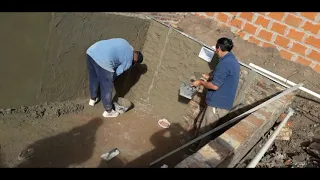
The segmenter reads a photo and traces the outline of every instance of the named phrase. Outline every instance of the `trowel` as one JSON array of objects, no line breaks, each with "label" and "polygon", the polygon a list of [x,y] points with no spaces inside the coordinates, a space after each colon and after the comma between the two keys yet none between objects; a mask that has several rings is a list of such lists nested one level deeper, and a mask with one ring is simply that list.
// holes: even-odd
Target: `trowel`
[{"label": "trowel", "polygon": [[181,96],[191,100],[193,96],[199,89],[199,87],[193,87],[192,88],[191,83],[196,80],[201,79],[202,75],[200,72],[195,72],[194,75],[189,78],[189,83],[184,81],[181,81],[181,84],[179,94]]}]

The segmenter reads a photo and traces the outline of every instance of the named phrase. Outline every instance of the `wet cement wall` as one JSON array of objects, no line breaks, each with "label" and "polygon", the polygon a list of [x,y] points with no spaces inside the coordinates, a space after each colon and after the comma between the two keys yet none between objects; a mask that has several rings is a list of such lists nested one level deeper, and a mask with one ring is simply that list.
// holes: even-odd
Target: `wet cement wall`
[{"label": "wet cement wall", "polygon": [[[139,102],[139,104],[148,104],[153,107],[154,113],[170,120],[170,122],[180,122],[183,116],[187,107],[188,99],[179,98],[179,89],[182,81],[187,82],[192,75],[196,72],[204,73],[214,69],[218,61],[216,55],[210,64],[202,59],[198,57],[202,45],[171,29],[151,19],[150,24],[142,52],[145,58],[143,65],[134,68],[127,72],[127,75],[119,79],[119,85],[125,81],[126,87],[117,89],[118,93],[123,90],[127,92],[119,93],[134,102]],[[267,98],[283,89],[281,86],[262,76],[241,65],[241,70],[239,84],[236,97],[234,104],[234,109],[248,107]]]},{"label": "wet cement wall", "polygon": [[183,116],[187,105],[184,103],[189,101],[179,102],[179,89],[182,81],[188,81],[190,77],[194,75],[194,72],[211,72],[207,62],[199,58],[198,55],[202,46],[198,43],[167,27],[155,21],[151,20],[143,50],[143,52],[145,58],[144,63],[144,67],[136,68],[136,72],[141,72],[142,74],[138,81],[134,85],[126,96],[127,97],[135,102],[140,102],[144,104],[150,104],[157,115],[167,118],[172,122],[178,122]]},{"label": "wet cement wall", "polygon": [[48,13],[0,13],[0,22],[2,25],[0,29],[0,50],[2,55],[2,59],[0,69],[0,108],[10,108],[29,105],[40,104],[46,102],[55,102],[75,99],[76,98],[88,96],[88,81],[86,65],[86,49],[97,40],[119,37],[127,39],[136,50],[142,49],[148,29],[149,21],[137,18],[100,13]]}]

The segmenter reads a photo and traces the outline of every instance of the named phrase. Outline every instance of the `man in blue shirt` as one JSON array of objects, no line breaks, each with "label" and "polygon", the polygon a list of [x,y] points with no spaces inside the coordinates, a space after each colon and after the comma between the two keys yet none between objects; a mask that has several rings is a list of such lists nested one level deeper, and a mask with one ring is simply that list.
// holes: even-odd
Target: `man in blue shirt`
[{"label": "man in blue shirt", "polygon": [[215,127],[219,119],[227,115],[232,108],[238,86],[240,73],[240,66],[238,61],[231,51],[233,47],[233,43],[231,39],[223,37],[218,40],[216,46],[216,53],[219,59],[219,63],[217,65],[215,70],[208,74],[203,74],[203,77],[208,81],[198,80],[195,81],[191,84],[196,87],[202,85],[207,89],[206,100],[207,107],[206,108],[203,119],[199,123],[198,127],[201,133],[205,133]]},{"label": "man in blue shirt", "polygon": [[[143,56],[141,52],[135,51],[131,45],[125,39],[119,38],[112,38],[114,39],[102,40],[95,43],[87,49],[87,62],[89,74],[90,99],[89,104],[90,106],[94,106],[101,97],[105,109],[104,113],[102,115],[105,117],[116,117],[120,114],[114,110],[113,111],[112,100],[113,83],[115,78],[127,70],[133,65],[137,63],[141,63],[143,60]],[[98,91],[100,87],[100,92],[101,96],[99,98]]]}]

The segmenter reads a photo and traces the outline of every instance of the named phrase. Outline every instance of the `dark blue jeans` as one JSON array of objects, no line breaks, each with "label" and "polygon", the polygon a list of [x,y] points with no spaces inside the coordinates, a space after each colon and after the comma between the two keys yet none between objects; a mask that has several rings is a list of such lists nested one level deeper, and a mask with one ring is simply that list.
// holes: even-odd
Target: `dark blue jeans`
[{"label": "dark blue jeans", "polygon": [[87,56],[87,62],[89,74],[89,82],[90,94],[90,98],[94,100],[99,97],[98,91],[99,93],[99,87],[100,89],[100,97],[102,101],[104,107],[106,111],[108,111],[112,110],[112,99],[113,83],[113,79],[114,73],[106,70],[101,67],[88,55]]}]

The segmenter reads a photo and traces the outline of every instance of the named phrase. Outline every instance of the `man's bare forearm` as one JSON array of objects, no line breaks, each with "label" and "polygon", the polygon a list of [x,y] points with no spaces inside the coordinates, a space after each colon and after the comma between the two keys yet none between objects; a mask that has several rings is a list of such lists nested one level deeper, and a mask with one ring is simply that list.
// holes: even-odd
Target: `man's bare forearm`
[{"label": "man's bare forearm", "polygon": [[203,86],[207,89],[218,90],[219,87],[214,85],[213,83],[204,81],[201,81],[201,85]]}]

